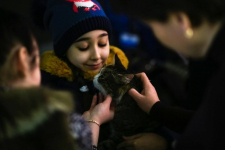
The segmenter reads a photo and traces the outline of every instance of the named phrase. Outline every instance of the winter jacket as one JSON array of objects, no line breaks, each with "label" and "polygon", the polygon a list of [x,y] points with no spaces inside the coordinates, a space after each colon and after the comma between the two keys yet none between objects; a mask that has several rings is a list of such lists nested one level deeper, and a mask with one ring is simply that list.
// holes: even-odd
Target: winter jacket
[{"label": "winter jacket", "polygon": [[[66,62],[60,59],[55,55],[53,51],[48,51],[43,53],[41,57],[41,63],[42,85],[49,86],[56,89],[65,90],[71,91],[74,95],[74,97],[76,105],[76,109],[75,110],[79,113],[83,114],[82,113],[90,108],[90,106],[92,99],[93,95],[97,92],[98,92],[94,87],[92,81],[95,74],[93,74],[89,72],[83,72],[83,77],[86,86],[88,87],[89,91],[87,92],[81,92],[80,89],[83,85],[79,85],[79,84],[74,78],[73,72]],[[128,65],[128,60],[124,53],[119,48],[112,46],[110,46],[110,54],[107,60],[106,65],[111,64],[115,61],[114,60],[115,55],[117,55],[124,67],[127,69]]]}]

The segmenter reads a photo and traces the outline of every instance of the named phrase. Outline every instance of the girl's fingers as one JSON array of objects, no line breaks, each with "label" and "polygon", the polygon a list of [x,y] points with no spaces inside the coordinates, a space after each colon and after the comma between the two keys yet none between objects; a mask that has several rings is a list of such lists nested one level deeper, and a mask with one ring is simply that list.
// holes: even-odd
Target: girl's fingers
[{"label": "girl's fingers", "polygon": [[112,97],[109,95],[108,94],[104,102],[103,103],[110,107],[110,105],[112,101]]},{"label": "girl's fingers", "polygon": [[103,102],[103,100],[104,98],[102,93],[101,92],[97,93],[99,94],[99,103]]},{"label": "girl's fingers", "polygon": [[97,95],[94,95],[92,101],[90,109],[91,110],[96,106],[97,100]]}]

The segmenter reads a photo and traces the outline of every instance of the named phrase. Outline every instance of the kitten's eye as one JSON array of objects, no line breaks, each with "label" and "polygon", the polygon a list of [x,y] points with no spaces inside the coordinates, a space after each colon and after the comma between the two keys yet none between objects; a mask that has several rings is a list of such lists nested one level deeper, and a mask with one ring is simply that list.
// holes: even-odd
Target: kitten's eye
[{"label": "kitten's eye", "polygon": [[87,48],[77,48],[81,51],[85,51],[88,50],[89,46],[85,47]]},{"label": "kitten's eye", "polygon": [[108,43],[102,44],[99,43],[98,46],[101,47],[105,47],[107,44]]}]

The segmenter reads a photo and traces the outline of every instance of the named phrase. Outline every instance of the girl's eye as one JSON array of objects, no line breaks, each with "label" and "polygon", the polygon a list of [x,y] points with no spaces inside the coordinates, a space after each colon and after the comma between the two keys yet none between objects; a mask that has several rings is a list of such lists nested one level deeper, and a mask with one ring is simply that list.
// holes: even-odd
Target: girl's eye
[{"label": "girl's eye", "polygon": [[99,44],[98,43],[99,47],[104,47],[108,44],[107,43],[105,44]]},{"label": "girl's eye", "polygon": [[88,50],[89,46],[85,48],[77,48],[81,51],[85,51]]}]

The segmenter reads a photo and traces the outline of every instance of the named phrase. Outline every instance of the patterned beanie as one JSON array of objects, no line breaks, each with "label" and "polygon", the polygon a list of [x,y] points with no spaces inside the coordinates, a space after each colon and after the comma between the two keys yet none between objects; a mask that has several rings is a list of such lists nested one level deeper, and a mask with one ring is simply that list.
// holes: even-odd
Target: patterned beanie
[{"label": "patterned beanie", "polygon": [[51,31],[53,39],[54,47],[54,51],[56,56],[60,57],[64,56],[69,48],[73,43],[77,39],[81,36],[86,33],[94,30],[98,30],[98,29],[107,31],[110,37],[111,31],[111,24],[99,3],[95,0],[48,0],[46,10],[44,16],[44,23],[46,28]]}]

